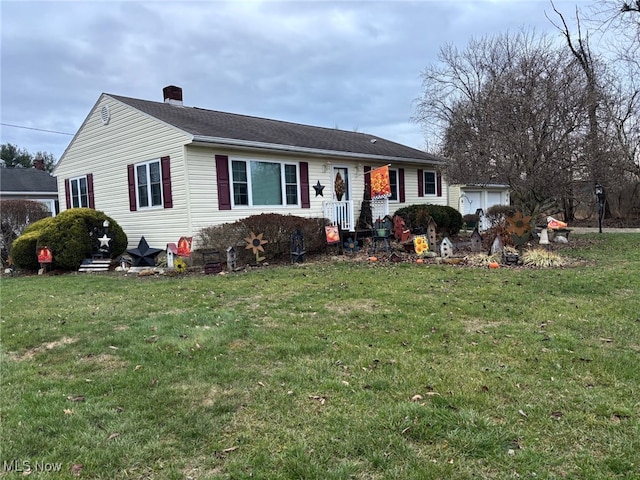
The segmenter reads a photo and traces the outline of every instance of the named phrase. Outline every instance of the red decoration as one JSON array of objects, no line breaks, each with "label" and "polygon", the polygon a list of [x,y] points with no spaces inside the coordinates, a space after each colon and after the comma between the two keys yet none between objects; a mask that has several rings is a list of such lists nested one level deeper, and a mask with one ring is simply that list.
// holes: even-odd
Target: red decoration
[{"label": "red decoration", "polygon": [[181,257],[189,257],[191,253],[192,239],[194,237],[184,237],[184,236],[179,239],[177,249],[177,255]]},{"label": "red decoration", "polygon": [[47,263],[52,263],[52,259],[53,259],[51,250],[46,246],[42,246],[44,247],[37,247],[37,252],[38,262],[42,264]]}]

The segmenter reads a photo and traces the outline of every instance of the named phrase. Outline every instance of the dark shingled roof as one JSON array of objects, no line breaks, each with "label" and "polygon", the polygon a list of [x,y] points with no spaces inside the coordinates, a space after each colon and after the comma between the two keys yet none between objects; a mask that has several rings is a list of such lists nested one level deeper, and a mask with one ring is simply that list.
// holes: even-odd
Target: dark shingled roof
[{"label": "dark shingled roof", "polygon": [[302,149],[306,149],[378,156],[386,158],[396,158],[423,162],[438,163],[443,160],[428,153],[369,134],[299,124],[243,115],[143,100],[107,94],[117,100],[194,136],[211,138],[236,140],[240,142],[255,142]]},{"label": "dark shingled roof", "polygon": [[57,183],[55,178],[45,171],[32,168],[8,168],[2,167],[0,170],[0,191],[4,193],[21,192],[40,192],[57,193]]}]

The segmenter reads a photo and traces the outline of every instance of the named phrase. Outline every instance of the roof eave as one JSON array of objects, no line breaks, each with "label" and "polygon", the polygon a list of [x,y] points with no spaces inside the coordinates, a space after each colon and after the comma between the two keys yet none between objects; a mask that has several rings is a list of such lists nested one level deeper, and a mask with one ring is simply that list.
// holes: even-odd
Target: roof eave
[{"label": "roof eave", "polygon": [[401,157],[384,155],[377,155],[353,152],[312,148],[252,141],[197,135],[194,134],[192,144],[220,145],[228,148],[247,149],[262,151],[266,150],[293,153],[299,153],[317,156],[324,156],[373,160],[388,162],[422,163],[431,164],[443,164],[444,160],[436,159],[430,160],[418,158]]}]

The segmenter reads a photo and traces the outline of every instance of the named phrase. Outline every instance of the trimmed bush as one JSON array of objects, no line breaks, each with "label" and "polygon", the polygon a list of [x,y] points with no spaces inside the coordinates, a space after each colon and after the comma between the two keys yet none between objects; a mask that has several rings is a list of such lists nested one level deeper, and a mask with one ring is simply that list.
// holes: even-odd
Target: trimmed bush
[{"label": "trimmed bush", "polygon": [[62,270],[77,270],[84,259],[91,257],[99,244],[98,239],[103,233],[103,224],[105,220],[109,221],[109,236],[112,240],[112,257],[116,257],[125,251],[127,244],[127,239],[126,235],[117,222],[100,211],[86,208],[74,208],[60,213],[57,217],[43,219],[28,226],[20,237],[13,242],[12,249],[12,258],[15,264],[20,268],[35,270],[39,267],[35,248],[42,246],[48,246],[53,254],[52,268]]},{"label": "trimmed bush", "polygon": [[463,218],[459,211],[451,207],[447,206],[427,204],[417,204],[401,208],[394,213],[404,219],[407,226],[414,232],[420,231],[425,232],[430,218],[434,220],[437,225],[438,232],[444,235],[452,236],[457,234],[463,226]]},{"label": "trimmed bush", "polygon": [[263,239],[269,242],[263,246],[265,252],[260,254],[268,260],[290,256],[290,235],[299,228],[303,233],[306,252],[311,253],[321,251],[326,245],[324,229],[325,221],[320,218],[310,218],[288,215],[266,213],[258,215],[254,215],[232,223],[227,223],[203,228],[198,234],[197,249],[209,249],[219,251],[223,257],[227,248],[231,246],[235,247],[239,255],[238,260],[248,262],[254,260],[252,250],[244,248],[248,244],[244,239],[250,237],[252,232],[258,235],[263,233]]}]

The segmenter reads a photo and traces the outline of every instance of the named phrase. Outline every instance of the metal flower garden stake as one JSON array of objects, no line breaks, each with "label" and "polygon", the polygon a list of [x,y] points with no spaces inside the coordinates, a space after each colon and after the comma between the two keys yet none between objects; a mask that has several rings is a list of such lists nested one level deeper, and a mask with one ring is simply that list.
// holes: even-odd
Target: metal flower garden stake
[{"label": "metal flower garden stake", "polygon": [[269,242],[263,239],[263,233],[261,233],[256,236],[254,232],[251,232],[251,236],[245,238],[247,245],[244,249],[251,249],[256,258],[256,263],[263,261],[267,257],[260,256],[260,252],[264,252],[263,245]]}]

